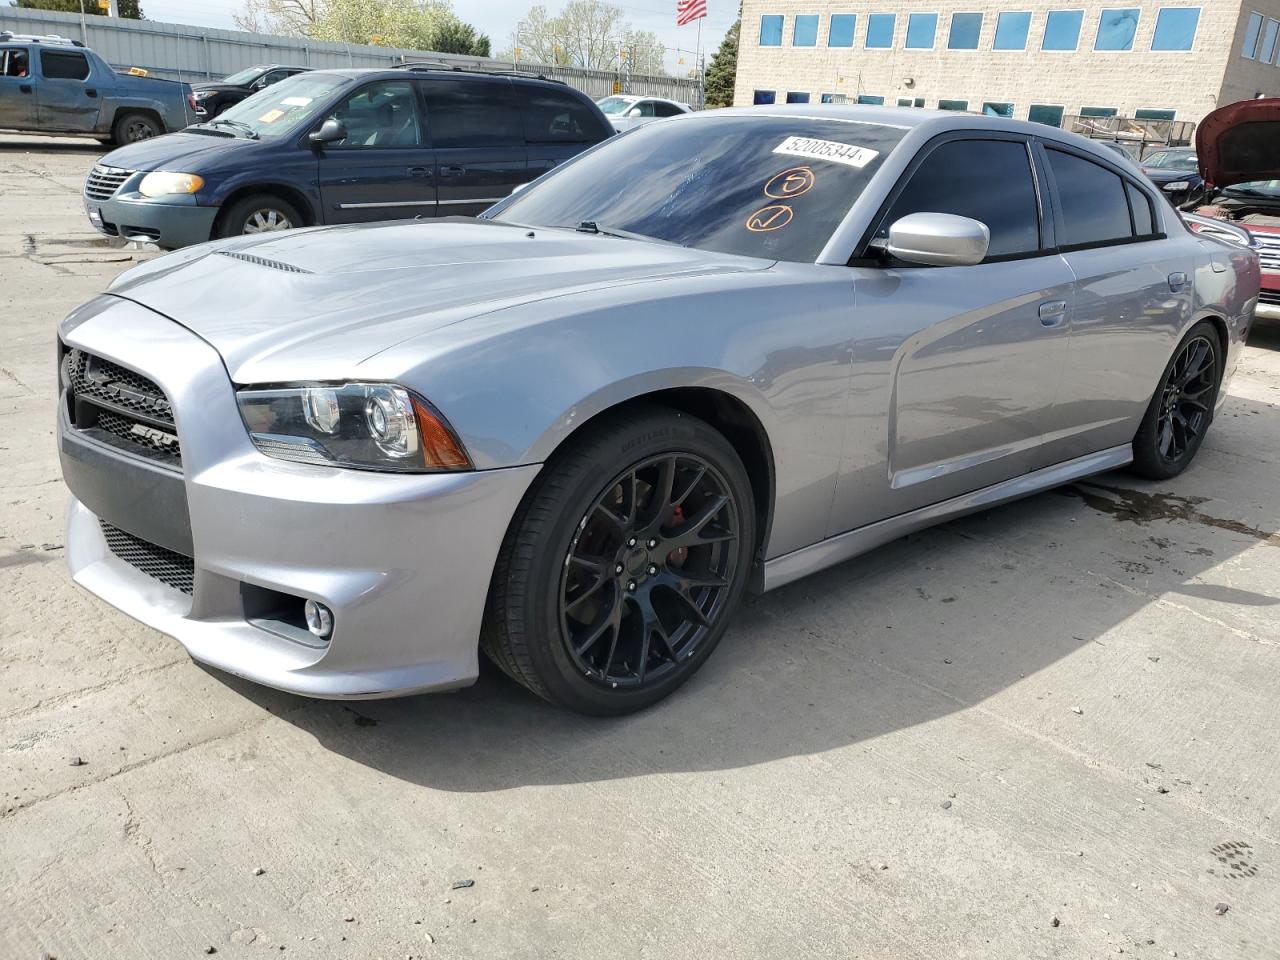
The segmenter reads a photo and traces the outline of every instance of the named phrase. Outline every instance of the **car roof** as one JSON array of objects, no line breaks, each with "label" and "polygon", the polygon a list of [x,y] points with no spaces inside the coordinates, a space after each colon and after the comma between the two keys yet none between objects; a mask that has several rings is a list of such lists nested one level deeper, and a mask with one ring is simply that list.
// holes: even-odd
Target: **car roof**
[{"label": "car roof", "polygon": [[585,93],[570,85],[555,79],[529,74],[504,71],[489,71],[461,68],[457,69],[428,67],[411,64],[396,68],[337,68],[308,71],[318,75],[331,75],[362,79],[378,78],[401,79],[410,76],[453,79],[470,78],[507,79],[515,83],[535,85],[560,90],[570,90],[586,99],[591,100]]}]

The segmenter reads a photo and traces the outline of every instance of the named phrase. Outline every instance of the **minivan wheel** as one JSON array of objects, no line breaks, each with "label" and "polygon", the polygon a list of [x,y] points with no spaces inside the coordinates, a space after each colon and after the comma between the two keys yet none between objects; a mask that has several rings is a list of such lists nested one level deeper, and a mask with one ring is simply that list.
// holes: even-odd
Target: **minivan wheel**
[{"label": "minivan wheel", "polygon": [[670,694],[700,668],[719,641],[745,590],[754,549],[755,521],[751,484],[739,457],[724,437],[700,419],[658,407],[612,415],[549,461],[515,515],[496,564],[482,632],[482,649],[510,676],[549,701],[583,713],[614,716],[636,711]]},{"label": "minivan wheel", "polygon": [[1196,324],[1179,345],[1164,372],[1133,442],[1133,472],[1150,479],[1168,479],[1181,473],[1193,460],[1211,423],[1223,369],[1220,340],[1214,323],[1206,320]]},{"label": "minivan wheel", "polygon": [[120,145],[137,142],[158,136],[163,132],[158,122],[153,118],[147,115],[139,113],[125,113],[117,118],[113,126],[113,141]]},{"label": "minivan wheel", "polygon": [[295,206],[278,197],[266,193],[242,198],[231,205],[219,219],[216,228],[216,236],[221,238],[286,230],[304,225],[303,218]]}]

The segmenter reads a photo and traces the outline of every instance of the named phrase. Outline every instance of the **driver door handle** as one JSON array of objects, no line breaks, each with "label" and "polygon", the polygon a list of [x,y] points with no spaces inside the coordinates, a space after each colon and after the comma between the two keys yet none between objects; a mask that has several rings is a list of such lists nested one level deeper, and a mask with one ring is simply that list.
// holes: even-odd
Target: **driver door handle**
[{"label": "driver door handle", "polygon": [[31,84],[20,84],[19,87],[20,92],[29,94],[32,93],[32,89],[33,89]]},{"label": "driver door handle", "polygon": [[1040,321],[1042,325],[1050,327],[1059,325],[1065,320],[1067,304],[1065,300],[1043,301],[1038,310]]}]

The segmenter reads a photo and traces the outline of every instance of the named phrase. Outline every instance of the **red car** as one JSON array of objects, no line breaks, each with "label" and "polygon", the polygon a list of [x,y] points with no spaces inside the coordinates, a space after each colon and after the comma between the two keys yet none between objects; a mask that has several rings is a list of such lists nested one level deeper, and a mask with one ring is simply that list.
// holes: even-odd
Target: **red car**
[{"label": "red car", "polygon": [[[1280,320],[1280,97],[1238,102],[1214,111],[1203,120],[1195,135],[1201,174],[1208,185],[1216,189],[1211,201],[1193,211],[1197,216],[1230,223],[1247,230],[1260,257],[1261,285],[1256,317]],[[1214,225],[1189,217],[1190,227],[1198,232],[1216,232]]]}]

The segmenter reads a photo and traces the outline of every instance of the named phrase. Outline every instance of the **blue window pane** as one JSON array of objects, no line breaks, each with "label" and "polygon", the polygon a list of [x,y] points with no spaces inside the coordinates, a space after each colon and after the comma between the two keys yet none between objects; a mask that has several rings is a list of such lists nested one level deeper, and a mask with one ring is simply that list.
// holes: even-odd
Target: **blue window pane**
[{"label": "blue window pane", "polygon": [[868,15],[868,22],[866,42],[866,49],[888,49],[892,47],[896,23],[896,14],[888,13],[876,13]]},{"label": "blue window pane", "polygon": [[786,95],[786,102],[789,104],[806,104],[810,102],[810,94],[806,92],[788,92]]},{"label": "blue window pane", "polygon": [[911,13],[908,18],[908,25],[905,45],[907,49],[932,49],[934,45],[938,15],[934,13]]},{"label": "blue window pane", "polygon": [[1136,8],[1114,9],[1102,9],[1095,41],[1095,50],[1104,51],[1127,51],[1132,49],[1140,11]]},{"label": "blue window pane", "polygon": [[770,105],[775,103],[775,91],[769,90],[754,90],[753,103],[757,105]]},{"label": "blue window pane", "polygon": [[948,49],[974,50],[978,47],[983,18],[983,13],[956,13],[952,15],[948,43]]},{"label": "blue window pane", "polygon": [[1031,18],[1031,12],[1001,12],[998,18],[993,46],[995,50],[1024,50],[1026,46]]},{"label": "blue window pane", "polygon": [[1151,49],[1163,51],[1187,51],[1192,49],[1197,30],[1200,8],[1170,8],[1161,8],[1158,14]]},{"label": "blue window pane", "polygon": [[793,31],[793,46],[800,47],[807,47],[816,46],[819,19],[819,15],[799,15],[795,17]]},{"label": "blue window pane", "polygon": [[862,95],[857,96],[857,103],[862,104],[882,105],[884,102],[884,96]]},{"label": "blue window pane", "polygon": [[1065,108],[1061,106],[1039,105],[1034,104],[1029,107],[1028,120],[1056,127],[1061,127]]},{"label": "blue window pane", "polygon": [[1247,27],[1242,53],[1243,57],[1250,59],[1255,59],[1263,18],[1261,14],[1253,13],[1250,17]]},{"label": "blue window pane", "polygon": [[1163,120],[1170,121],[1175,119],[1176,111],[1171,109],[1136,109],[1134,118],[1142,120]]},{"label": "blue window pane", "polygon": [[782,46],[783,22],[784,18],[780,15],[762,15],[761,20],[760,46]]},{"label": "blue window pane", "polygon": [[1012,103],[1004,102],[984,102],[982,111],[984,115],[997,117],[1012,118],[1014,107]]},{"label": "blue window pane", "polygon": [[1080,110],[1079,116],[1084,117],[1102,118],[1109,117],[1115,117],[1117,114],[1117,108],[1084,106]]},{"label": "blue window pane", "polygon": [[1083,10],[1066,10],[1064,11],[1050,11],[1047,16],[1044,36],[1041,49],[1051,51],[1074,51],[1078,45],[1078,40],[1083,18]]},{"label": "blue window pane", "polygon": [[938,110],[965,111],[968,107],[968,102],[964,100],[952,100],[940,99],[938,102]]},{"label": "blue window pane", "polygon": [[1260,50],[1258,60],[1263,63],[1271,63],[1275,53],[1277,34],[1277,30],[1280,26],[1280,21],[1268,18]]},{"label": "blue window pane", "polygon": [[832,14],[830,18],[829,37],[828,47],[852,47],[856,23],[856,16],[852,14]]}]

